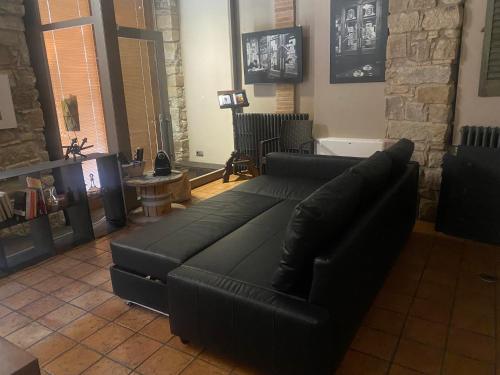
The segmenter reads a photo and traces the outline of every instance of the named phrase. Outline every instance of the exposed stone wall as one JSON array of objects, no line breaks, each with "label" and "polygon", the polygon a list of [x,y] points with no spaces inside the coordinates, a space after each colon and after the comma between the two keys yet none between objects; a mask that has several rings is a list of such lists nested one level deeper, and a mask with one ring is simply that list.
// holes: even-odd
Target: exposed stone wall
[{"label": "exposed stone wall", "polygon": [[414,158],[421,166],[420,184],[420,218],[434,221],[436,212],[442,173],[441,165],[450,134],[456,85],[457,58],[459,49],[463,14],[462,0],[390,0],[389,28],[390,32],[387,49],[386,90],[386,104],[387,136],[392,139],[409,138],[416,143]]},{"label": "exposed stone wall", "polygon": [[44,132],[44,123],[42,111],[38,99],[38,93],[35,87],[35,76],[32,68],[24,31],[25,29],[23,20],[24,8],[22,0],[0,0],[0,73],[7,73],[9,77],[18,127],[14,129],[0,130],[0,170],[24,166],[48,160]]},{"label": "exposed stone wall", "polygon": [[[0,0],[0,73],[8,73],[17,121],[17,128],[0,130],[0,170],[11,169],[41,162],[49,159],[45,141],[43,115],[38,98],[38,92],[35,87],[36,80],[31,64],[27,45],[23,18],[24,14],[23,0]],[[28,233],[30,228],[26,225],[19,225],[0,231],[0,237],[14,233]],[[19,188],[17,179],[0,182],[0,190],[11,191]],[[53,176],[47,175],[42,178],[43,186],[53,186]],[[52,215],[50,219],[54,225],[60,224],[60,215]]]},{"label": "exposed stone wall", "polygon": [[185,160],[189,159],[189,149],[188,126],[184,90],[184,79],[182,63],[180,36],[180,27],[177,0],[154,0],[156,18],[157,30],[163,32],[164,49],[166,64],[168,90],[170,110],[173,132],[175,152],[176,160]]}]

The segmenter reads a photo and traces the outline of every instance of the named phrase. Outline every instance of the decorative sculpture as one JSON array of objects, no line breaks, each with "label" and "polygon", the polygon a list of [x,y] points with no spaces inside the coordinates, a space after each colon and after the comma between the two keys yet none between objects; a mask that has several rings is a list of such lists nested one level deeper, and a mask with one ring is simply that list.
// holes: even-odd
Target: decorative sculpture
[{"label": "decorative sculpture", "polygon": [[77,156],[81,156],[82,158],[86,158],[87,156],[81,153],[83,152],[81,151],[94,147],[94,145],[85,145],[87,142],[87,138],[84,138],[81,143],[82,144],[78,144],[78,138],[73,138],[70,145],[68,146],[64,146],[62,147],[66,149],[65,159],[68,160],[71,154],[73,156],[73,160],[76,161]]}]

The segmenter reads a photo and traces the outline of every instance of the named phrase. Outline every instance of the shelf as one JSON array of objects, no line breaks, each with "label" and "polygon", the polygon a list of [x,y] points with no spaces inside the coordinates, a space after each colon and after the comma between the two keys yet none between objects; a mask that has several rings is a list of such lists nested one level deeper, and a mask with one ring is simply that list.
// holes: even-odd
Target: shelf
[{"label": "shelf", "polygon": [[[77,245],[90,242],[96,238],[96,232],[100,235],[104,235],[126,225],[126,215],[121,172],[116,154],[91,154],[86,158],[53,161],[41,163],[37,165],[0,172],[0,180],[11,180],[16,177],[31,176],[47,171],[53,176],[55,181],[54,186],[58,192],[73,192],[74,198],[69,205],[29,220],[18,216],[0,223],[0,230],[22,224],[29,224],[29,230],[24,231],[15,231],[0,238],[0,275],[9,274],[48,258]],[[102,189],[102,195],[101,199],[103,203],[102,214],[103,218],[97,225],[93,221],[83,174],[82,163],[89,160],[96,160],[97,167]],[[60,225],[51,225],[50,215],[64,211],[65,221]]]},{"label": "shelf", "polygon": [[0,222],[0,230],[3,229],[22,224],[28,224],[32,222],[41,218],[47,217],[51,214],[54,214],[67,208],[75,206],[76,205],[72,205],[70,206],[62,207],[57,209],[56,211],[52,211],[47,214],[37,216],[37,217],[31,219],[27,219],[24,217],[15,215],[14,217],[2,222]]},{"label": "shelf", "polygon": [[66,160],[64,159],[53,161],[44,162],[31,166],[8,170],[0,172],[0,180],[12,178],[27,175],[29,175],[53,169],[72,165],[77,164],[87,161],[114,155],[112,154],[98,153],[89,154],[86,158],[77,158],[75,162],[72,158]]}]

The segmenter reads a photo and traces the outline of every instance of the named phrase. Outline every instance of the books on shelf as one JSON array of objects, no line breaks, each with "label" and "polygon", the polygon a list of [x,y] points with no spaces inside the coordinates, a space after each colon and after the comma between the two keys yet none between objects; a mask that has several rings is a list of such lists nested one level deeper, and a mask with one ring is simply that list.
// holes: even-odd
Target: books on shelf
[{"label": "books on shelf", "polygon": [[9,195],[5,192],[0,192],[0,222],[6,221],[7,220],[13,217],[14,215],[12,204]]},{"label": "books on shelf", "polygon": [[22,190],[16,191],[9,196],[5,193],[0,192],[0,205],[1,209],[0,214],[0,221],[4,221],[11,218],[15,215],[30,220],[42,215],[47,215],[47,208],[41,182],[40,180],[32,177],[27,177],[26,180],[27,184],[27,188]]}]

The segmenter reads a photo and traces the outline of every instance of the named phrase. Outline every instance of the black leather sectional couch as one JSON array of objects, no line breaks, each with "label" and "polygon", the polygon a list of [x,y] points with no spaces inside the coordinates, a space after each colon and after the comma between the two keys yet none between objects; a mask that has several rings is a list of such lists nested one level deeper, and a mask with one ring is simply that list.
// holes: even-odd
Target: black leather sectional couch
[{"label": "black leather sectional couch", "polygon": [[180,212],[174,213],[160,221],[111,243],[114,265],[111,270],[114,291],[120,297],[169,314],[172,332],[183,339],[229,355],[272,374],[329,374],[341,358],[362,318],[414,225],[417,205],[418,164],[409,161],[414,145],[405,139],[390,149],[366,159],[274,153],[267,156],[267,174],[251,180],[233,189]]}]

